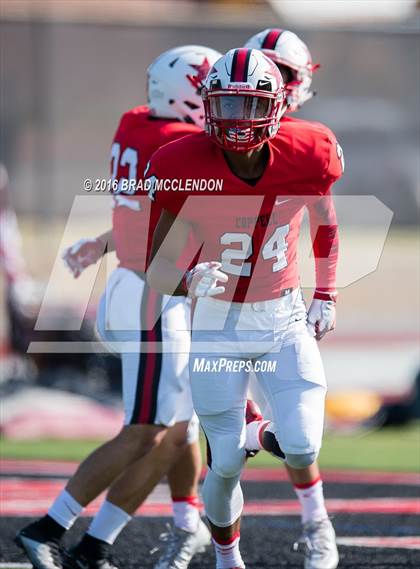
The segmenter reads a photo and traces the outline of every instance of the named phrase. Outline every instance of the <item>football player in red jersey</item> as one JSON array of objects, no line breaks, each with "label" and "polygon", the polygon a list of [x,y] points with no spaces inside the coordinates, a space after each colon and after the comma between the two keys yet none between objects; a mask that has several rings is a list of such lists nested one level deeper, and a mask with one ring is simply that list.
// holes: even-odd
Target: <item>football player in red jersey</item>
[{"label": "football player in red jersey", "polygon": [[[287,105],[283,81],[277,66],[259,50],[241,48],[230,51],[211,68],[202,92],[206,113],[206,133],[191,135],[162,148],[153,155],[149,168],[150,196],[163,210],[154,234],[153,258],[148,271],[149,284],[165,294],[186,295],[194,298],[193,337],[190,361],[190,375],[194,406],[207,439],[209,450],[209,468],[203,487],[203,496],[215,546],[218,569],[239,569],[244,567],[239,548],[240,522],[243,500],[239,479],[246,455],[245,409],[250,364],[254,370],[273,415],[272,430],[288,465],[303,470],[315,462],[321,445],[326,384],[322,363],[316,341],[335,326],[335,274],[338,251],[337,225],[330,190],[343,173],[335,137],[325,126],[304,121],[279,123]],[[309,313],[314,315],[310,322],[301,295],[297,265],[297,239],[305,206],[309,210],[316,268],[316,289]],[[223,195],[206,192],[189,200],[185,193],[161,191],[164,183],[188,179],[223,179]],[[176,262],[191,231],[200,247],[199,263],[191,270],[182,270]],[[336,560],[322,569],[335,569]]]},{"label": "football player in red jersey", "polygon": [[[104,254],[106,247],[116,251],[120,265],[110,277],[97,313],[97,326],[102,339],[112,347],[113,342],[136,345],[121,351],[125,425],[117,437],[99,448],[82,463],[44,518],[24,528],[16,537],[37,569],[56,569],[64,566],[103,569],[116,569],[117,565],[109,557],[110,547],[136,510],[163,475],[167,474],[173,499],[174,529],[166,543],[166,549],[156,563],[156,569],[186,568],[195,553],[204,549],[210,542],[209,530],[199,517],[197,487],[202,465],[198,441],[198,423],[193,411],[188,374],[188,354],[190,346],[189,306],[185,299],[164,297],[149,288],[145,280],[149,228],[155,224],[161,213],[156,205],[152,207],[146,193],[120,192],[114,196],[113,230],[97,238],[81,240],[63,253],[65,261],[75,277]],[[201,130],[204,123],[204,111],[200,93],[201,84],[211,66],[221,56],[217,51],[201,46],[183,46],[164,53],[151,64],[148,71],[148,105],[134,108],[123,115],[113,141],[111,152],[111,173],[123,191],[127,181],[141,181],[144,169],[153,152],[164,144]],[[71,527],[86,505],[109,486],[108,495],[81,542],[62,559],[59,549],[61,537]],[[143,343],[162,342],[162,353],[142,351]]]},{"label": "football player in red jersey", "polygon": [[[338,553],[335,541],[335,534],[326,510],[321,477],[317,460],[305,469],[294,469],[286,463],[287,470],[302,508],[302,537],[300,541],[305,545],[305,569],[321,569],[332,566],[334,560],[338,560]],[[307,46],[297,35],[290,31],[275,28],[265,30],[254,35],[245,43],[245,47],[260,49],[278,66],[285,83],[287,106],[287,114],[281,120],[301,122],[289,115],[294,112],[313,96],[311,89],[313,71],[317,69],[320,65],[313,64],[311,54]],[[268,423],[264,422],[252,422],[248,427],[248,433],[247,448],[252,447],[260,448],[260,441],[264,439],[261,432]],[[254,375],[251,381],[251,392],[253,399],[260,403],[266,420],[270,415],[269,410],[264,408],[263,401]],[[315,316],[313,312],[309,314],[309,320],[313,325]]]}]

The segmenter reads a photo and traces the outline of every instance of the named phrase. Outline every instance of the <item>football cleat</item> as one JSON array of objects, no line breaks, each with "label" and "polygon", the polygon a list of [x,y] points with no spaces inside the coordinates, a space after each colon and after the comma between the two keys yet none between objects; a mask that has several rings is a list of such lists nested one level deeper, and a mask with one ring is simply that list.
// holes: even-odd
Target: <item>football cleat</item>
[{"label": "football cleat", "polygon": [[336,569],[339,562],[339,556],[336,543],[335,531],[329,518],[325,518],[319,521],[310,522],[303,524],[303,532],[302,536],[298,542],[294,544],[294,551],[298,550],[300,544],[304,544],[304,552],[305,558],[304,565],[304,569]]},{"label": "football cleat", "polygon": [[59,539],[48,536],[42,531],[39,520],[30,524],[21,530],[16,536],[14,540],[17,546],[24,550],[25,553],[35,569],[63,569],[63,566],[60,551]]},{"label": "football cleat", "polygon": [[64,569],[122,569],[122,567],[115,564],[115,561],[113,561],[108,558],[97,558],[89,557],[84,553],[76,551],[77,547],[73,550],[63,551],[63,565]]},{"label": "football cleat", "polygon": [[110,552],[112,546],[87,534],[86,533],[82,540],[79,544],[68,550],[63,550],[63,565],[64,569],[124,569],[119,565],[115,561],[111,559]]},{"label": "football cleat", "polygon": [[177,527],[171,528],[169,525],[169,531],[161,534],[160,539],[166,543],[165,550],[154,566],[154,569],[187,569],[191,560],[195,554],[204,552],[211,542],[211,535],[207,527],[202,520],[199,521],[197,531],[193,533],[185,531]]}]

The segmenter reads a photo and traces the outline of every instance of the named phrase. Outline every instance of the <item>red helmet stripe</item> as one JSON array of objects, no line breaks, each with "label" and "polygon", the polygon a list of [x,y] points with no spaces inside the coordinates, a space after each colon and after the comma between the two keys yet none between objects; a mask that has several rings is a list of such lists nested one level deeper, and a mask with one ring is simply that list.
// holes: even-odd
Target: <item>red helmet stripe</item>
[{"label": "red helmet stripe", "polygon": [[261,47],[261,49],[267,49],[274,50],[277,42],[280,36],[283,32],[283,30],[279,29],[273,29],[268,32],[268,33],[265,38]]},{"label": "red helmet stripe", "polygon": [[248,75],[248,67],[250,56],[252,50],[247,48],[240,48],[235,51],[232,62],[231,79],[232,82],[246,82]]}]

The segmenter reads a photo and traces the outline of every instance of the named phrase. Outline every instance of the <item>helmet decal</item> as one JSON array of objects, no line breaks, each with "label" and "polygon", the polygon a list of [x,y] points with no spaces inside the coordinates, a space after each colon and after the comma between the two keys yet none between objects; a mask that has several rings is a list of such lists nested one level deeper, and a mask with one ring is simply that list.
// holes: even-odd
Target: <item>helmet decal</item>
[{"label": "helmet decal", "polygon": [[262,42],[261,49],[263,49],[274,50],[278,40],[280,36],[283,32],[285,30],[279,29],[270,29],[264,39],[263,44]]},{"label": "helmet decal", "polygon": [[177,57],[169,63],[169,67],[172,68],[173,68],[179,59],[179,57]]},{"label": "helmet decal", "polygon": [[246,82],[248,75],[248,69],[251,52],[253,50],[246,48],[235,49],[235,52],[233,56],[231,72],[231,78],[230,76],[232,82]]},{"label": "helmet decal", "polygon": [[210,64],[206,56],[203,61],[200,65],[190,64],[188,65],[197,71],[197,75],[187,74],[187,78],[190,82],[192,86],[196,88],[198,95],[200,91],[204,81],[210,69]]}]

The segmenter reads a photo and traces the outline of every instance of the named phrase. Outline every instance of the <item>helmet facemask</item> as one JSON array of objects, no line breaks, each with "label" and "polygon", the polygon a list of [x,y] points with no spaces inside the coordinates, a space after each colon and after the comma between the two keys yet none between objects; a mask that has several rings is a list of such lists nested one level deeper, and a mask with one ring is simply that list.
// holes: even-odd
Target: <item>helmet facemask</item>
[{"label": "helmet facemask", "polygon": [[278,130],[281,117],[285,110],[285,95],[283,89],[275,93],[268,92],[236,89],[219,89],[210,91],[205,88],[202,93],[204,102],[207,132],[215,141],[219,145],[225,149],[237,152],[246,152],[260,146],[275,136]]}]

